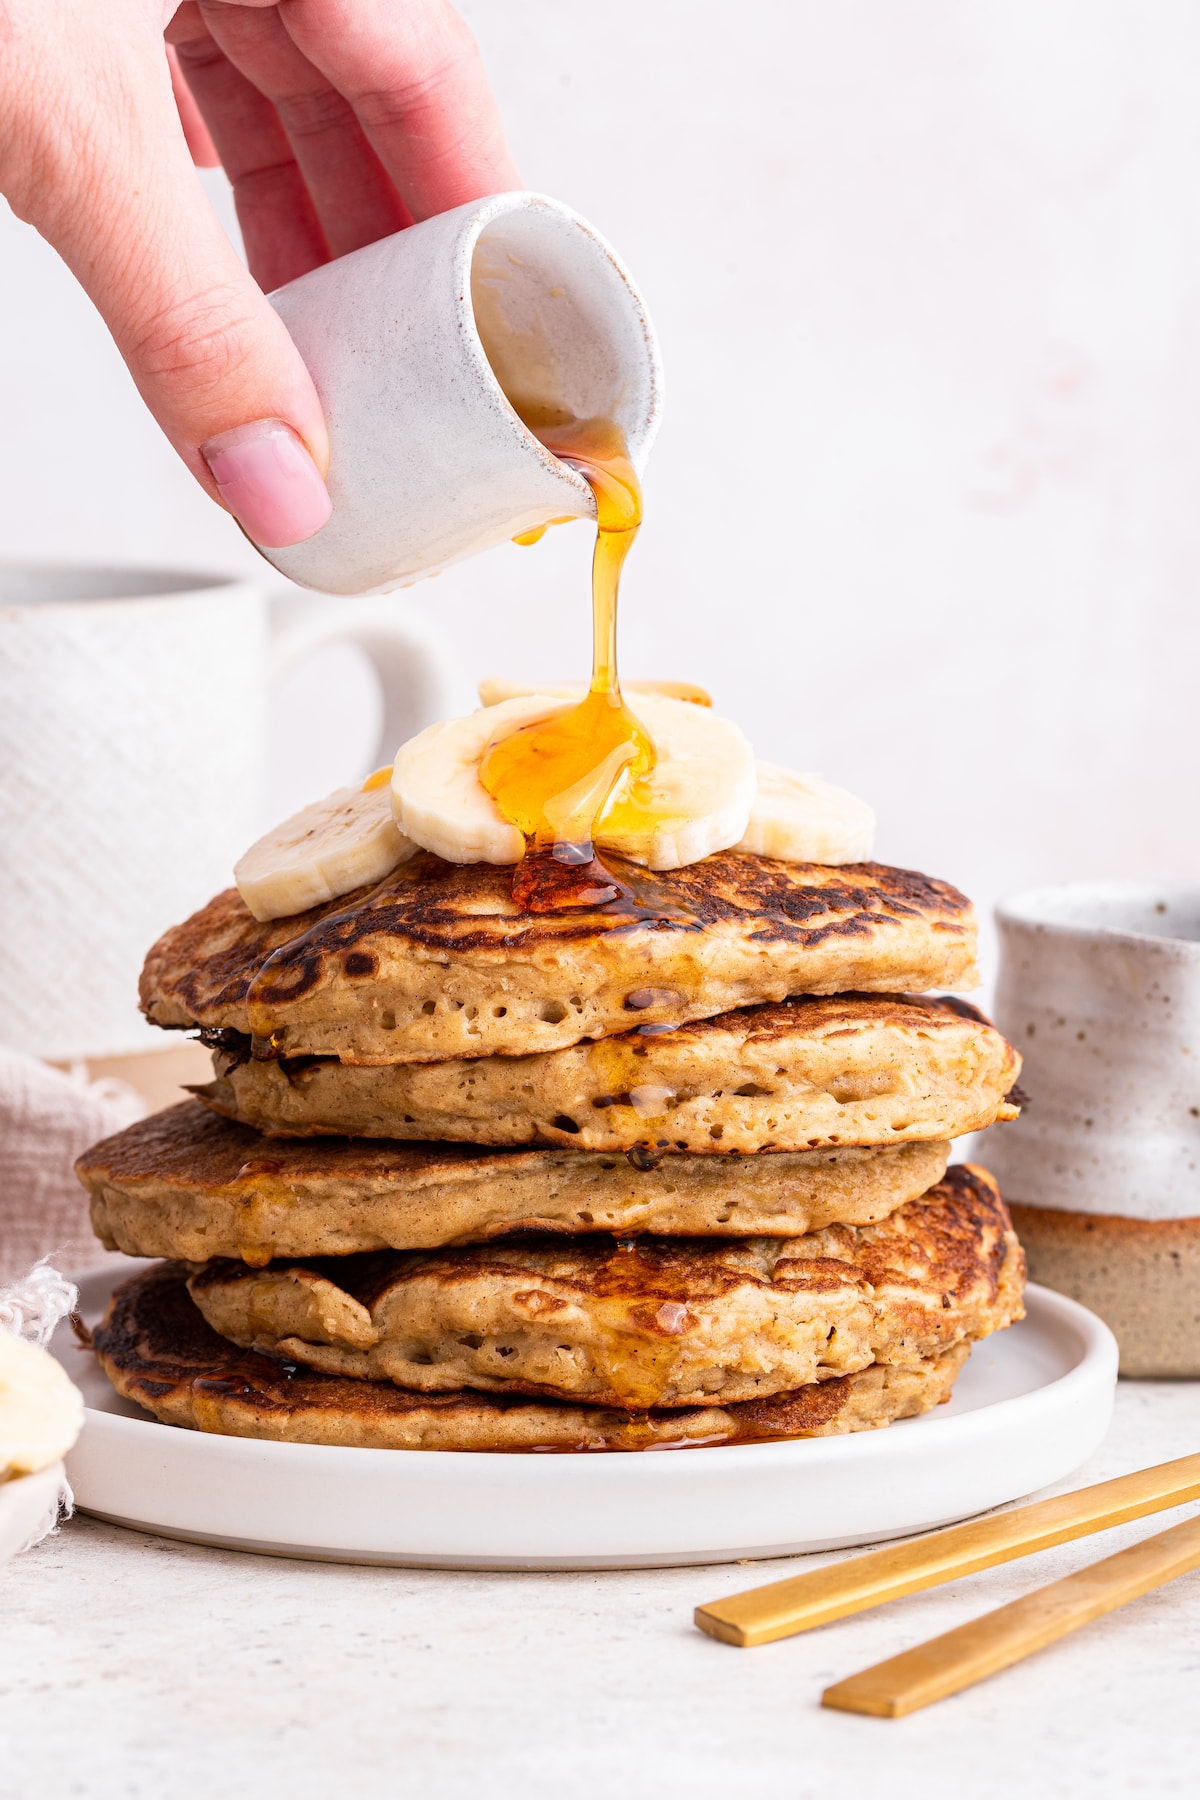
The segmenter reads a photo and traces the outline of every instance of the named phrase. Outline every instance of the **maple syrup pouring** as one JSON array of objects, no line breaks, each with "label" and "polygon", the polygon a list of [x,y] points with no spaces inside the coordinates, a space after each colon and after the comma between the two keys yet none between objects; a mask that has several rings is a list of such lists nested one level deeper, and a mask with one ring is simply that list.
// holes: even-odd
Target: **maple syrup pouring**
[{"label": "maple syrup pouring", "polygon": [[637,778],[652,771],[656,757],[649,737],[620,695],[616,652],[617,606],[621,571],[642,520],[641,486],[619,429],[609,421],[565,419],[535,407],[516,406],[520,416],[546,447],[585,478],[597,501],[597,535],[592,567],[593,639],[592,680],[584,701],[548,720],[523,727],[492,747],[483,760],[479,776],[503,813],[526,837],[526,856],[514,871],[513,897],[524,910],[536,912],[571,906],[598,906],[631,897],[628,887],[597,860],[592,841],[595,827],[622,777]]},{"label": "maple syrup pouring", "polygon": [[[550,719],[520,729],[492,747],[483,760],[479,776],[503,813],[526,837],[526,857],[514,868],[512,896],[524,912],[543,913],[578,907],[604,907],[631,926],[657,921],[699,929],[699,924],[658,876],[632,865],[619,877],[596,857],[591,835],[626,770],[633,779],[652,771],[656,757],[650,737],[620,696],[616,651],[617,608],[620,574],[643,517],[641,487],[619,428],[607,420],[579,421],[531,401],[513,400],[516,412],[545,446],[584,477],[597,499],[597,536],[592,565],[593,672],[585,700]],[[283,1034],[273,1028],[274,1008],[309,990],[319,966],[319,952],[311,962],[304,953],[310,936],[325,945],[341,920],[358,918],[360,902],[332,914],[269,953],[251,980],[247,1000],[254,1059],[274,1060],[286,1055]],[[536,542],[546,528],[540,527],[515,541]],[[388,779],[380,770],[367,785]]]}]

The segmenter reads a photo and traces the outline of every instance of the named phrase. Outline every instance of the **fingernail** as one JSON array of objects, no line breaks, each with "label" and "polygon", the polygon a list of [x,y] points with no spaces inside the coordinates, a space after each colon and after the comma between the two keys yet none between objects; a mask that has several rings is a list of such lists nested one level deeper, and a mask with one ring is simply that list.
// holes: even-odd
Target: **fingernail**
[{"label": "fingernail", "polygon": [[268,548],[291,546],[311,537],[328,522],[333,507],[325,484],[300,436],[286,422],[271,419],[252,422],[217,436],[200,447],[222,500],[254,542]]}]

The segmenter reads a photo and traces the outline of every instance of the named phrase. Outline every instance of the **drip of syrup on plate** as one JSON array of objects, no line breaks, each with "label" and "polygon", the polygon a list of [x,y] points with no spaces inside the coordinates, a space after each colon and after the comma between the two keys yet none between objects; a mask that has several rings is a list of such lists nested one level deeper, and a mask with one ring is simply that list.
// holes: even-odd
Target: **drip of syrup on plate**
[{"label": "drip of syrup on plate", "polygon": [[[621,571],[642,519],[641,486],[619,429],[607,420],[578,421],[541,407],[516,405],[520,416],[546,447],[583,476],[594,493],[597,511],[597,536],[592,568],[593,662],[590,689],[582,701],[549,719],[521,728],[491,747],[481,764],[480,777],[502,812],[526,837],[526,855],[514,872],[513,897],[526,911],[549,911],[572,905],[597,906],[627,897],[628,888],[595,857],[594,830],[622,779],[635,780],[654,769],[655,754],[649,736],[625,703],[620,692],[616,651],[617,606]],[[516,541],[535,542],[540,530]]]}]

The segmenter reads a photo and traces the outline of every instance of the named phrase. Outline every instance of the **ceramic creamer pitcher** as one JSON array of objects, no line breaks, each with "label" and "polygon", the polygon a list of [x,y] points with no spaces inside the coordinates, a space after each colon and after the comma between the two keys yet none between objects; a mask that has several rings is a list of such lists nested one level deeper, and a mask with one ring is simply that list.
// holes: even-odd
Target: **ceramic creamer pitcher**
[{"label": "ceramic creamer pitcher", "polygon": [[595,518],[595,498],[583,478],[549,452],[517,414],[544,416],[610,420],[623,430],[633,466],[642,472],[660,419],[662,379],[656,341],[643,303],[629,275],[605,240],[572,210],[544,196],[517,191],[466,204],[315,269],[269,296],[312,373],[329,429],[331,519],[312,539],[284,549],[257,547],[283,573],[299,584],[334,594],[376,594],[414,581],[458,559],[561,518]]}]

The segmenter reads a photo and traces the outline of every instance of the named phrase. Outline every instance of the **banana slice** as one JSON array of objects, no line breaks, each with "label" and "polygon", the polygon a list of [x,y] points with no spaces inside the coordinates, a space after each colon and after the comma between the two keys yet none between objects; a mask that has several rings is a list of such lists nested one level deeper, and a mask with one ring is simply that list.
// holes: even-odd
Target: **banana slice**
[{"label": "banana slice", "polygon": [[83,1423],[83,1397],[50,1353],[0,1326],[0,1483],[9,1478],[38,1471],[58,1461],[76,1440]]},{"label": "banana slice", "polygon": [[363,886],[380,882],[391,870],[417,852],[418,844],[403,834],[394,820],[390,787],[391,769],[385,768],[370,776],[360,789],[342,788],[298,813],[260,838],[235,865],[234,876],[239,892],[254,917],[260,921],[295,915]]},{"label": "banana slice", "polygon": [[430,726],[401,747],[395,761],[392,780],[392,805],[401,830],[417,844],[451,862],[511,864],[521,861],[526,847],[522,832],[505,819],[478,777],[480,764],[491,744],[521,727],[565,711],[569,701],[536,694],[516,697],[465,716]]},{"label": "banana slice", "polygon": [[662,695],[639,694],[633,708],[654,742],[657,764],[648,776],[631,781],[627,776],[620,781],[593,834],[598,847],[620,854],[657,872],[691,865],[716,852],[736,845],[747,829],[756,789],[754,753],[740,727],[701,706]]},{"label": "banana slice", "polygon": [[785,861],[837,865],[868,860],[874,848],[875,816],[869,805],[854,795],[814,775],[798,774],[761,760],[757,763],[757,792],[746,831],[736,846],[739,850]]},{"label": "banana slice", "polygon": [[[582,701],[589,685],[583,682],[544,683],[535,686],[497,677],[484,677],[477,687],[483,707],[490,707],[510,699],[535,695],[543,695]],[[707,707],[712,707],[712,699],[707,690],[695,683],[666,680],[634,680],[621,683],[625,695],[661,695]]]},{"label": "banana slice", "polygon": [[[598,848],[612,850],[656,870],[679,868],[736,843],[747,827],[755,786],[753,751],[739,728],[706,708],[678,699],[646,694],[638,697],[635,710],[655,744],[656,769],[642,781],[619,783],[593,835]],[[489,747],[515,730],[564,710],[570,701],[540,694],[520,696],[427,729],[399,750],[393,776],[393,803],[400,828],[419,844],[450,861],[513,864],[522,858],[525,846],[521,831],[506,821],[479,779],[479,766]]]}]

